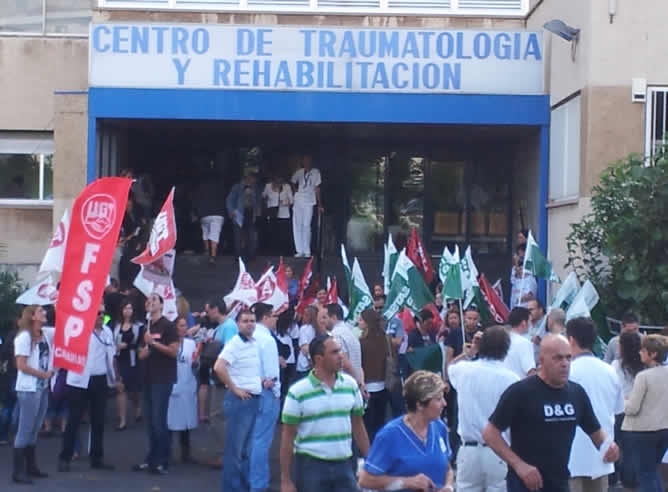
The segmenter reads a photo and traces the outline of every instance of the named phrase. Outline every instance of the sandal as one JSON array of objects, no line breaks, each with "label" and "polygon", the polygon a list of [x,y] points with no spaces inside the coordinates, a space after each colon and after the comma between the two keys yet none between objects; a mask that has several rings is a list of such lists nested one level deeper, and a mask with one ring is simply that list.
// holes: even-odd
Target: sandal
[{"label": "sandal", "polygon": [[123,431],[127,429],[127,424],[121,426],[120,425],[115,428],[116,431],[118,432]]}]

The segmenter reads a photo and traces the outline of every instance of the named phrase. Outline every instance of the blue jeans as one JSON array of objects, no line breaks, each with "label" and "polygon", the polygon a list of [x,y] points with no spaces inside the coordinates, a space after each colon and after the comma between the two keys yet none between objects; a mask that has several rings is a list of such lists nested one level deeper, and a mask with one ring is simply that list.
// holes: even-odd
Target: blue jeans
[{"label": "blue jeans", "polygon": [[253,431],[259,409],[260,398],[255,396],[247,400],[243,400],[234,395],[232,391],[227,390],[223,399],[224,435],[225,433],[224,444],[222,480],[222,492],[247,492],[249,488],[249,462]]},{"label": "blue jeans", "polygon": [[357,482],[354,476],[352,464],[350,459],[339,461],[328,461],[316,459],[305,455],[295,454],[296,464],[295,470],[296,476],[295,484],[298,492],[358,492]]},{"label": "blue jeans", "polygon": [[270,475],[269,454],[274,436],[275,428],[280,410],[280,399],[275,397],[271,390],[264,389],[259,400],[259,407],[256,420],[253,428],[250,455],[250,486],[252,491],[256,490],[261,491],[265,489],[269,486]]},{"label": "blue jeans", "polygon": [[658,466],[662,459],[668,448],[668,429],[649,432],[626,432],[626,436],[625,443],[628,450],[639,486],[638,487],[639,492],[664,492],[664,487],[662,478],[658,470]]},{"label": "blue jeans", "polygon": [[19,410],[19,422],[14,445],[15,448],[22,448],[35,445],[47,411],[48,403],[48,388],[42,388],[33,392],[27,391],[18,391],[17,394]]},{"label": "blue jeans", "polygon": [[167,424],[167,416],[170,396],[172,391],[172,383],[162,384],[149,384],[145,386],[143,396],[143,409],[149,443],[149,449],[145,461],[150,467],[154,468],[160,465],[166,468],[168,467],[170,435]]}]

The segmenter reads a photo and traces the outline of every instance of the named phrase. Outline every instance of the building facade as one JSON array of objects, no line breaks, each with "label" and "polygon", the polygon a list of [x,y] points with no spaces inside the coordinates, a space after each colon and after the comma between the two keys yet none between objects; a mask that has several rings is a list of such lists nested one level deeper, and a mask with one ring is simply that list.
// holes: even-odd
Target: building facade
[{"label": "building facade", "polygon": [[[154,177],[157,190],[189,181],[203,169],[216,170],[229,188],[248,168],[287,177],[303,154],[311,154],[323,174],[323,199],[326,207],[324,252],[335,254],[340,241],[358,255],[379,255],[386,232],[401,233],[417,226],[430,252],[437,256],[445,245],[472,244],[481,270],[505,277],[509,271],[515,231],[530,227],[558,268],[565,264],[565,239],[569,225],[587,211],[589,193],[603,167],[632,151],[645,152],[646,127],[664,122],[665,113],[650,110],[664,103],[663,93],[655,89],[668,80],[658,60],[662,34],[656,12],[668,9],[658,1],[640,9],[620,0],[612,16],[609,1],[521,0],[356,1],[324,0],[186,2],[182,1],[34,0],[0,6],[0,240],[0,263],[19,270],[30,283],[59,217],[86,183],[129,167]],[[576,48],[542,29],[544,22],[557,18],[581,30]],[[650,104],[632,101],[632,79],[644,94]]]}]

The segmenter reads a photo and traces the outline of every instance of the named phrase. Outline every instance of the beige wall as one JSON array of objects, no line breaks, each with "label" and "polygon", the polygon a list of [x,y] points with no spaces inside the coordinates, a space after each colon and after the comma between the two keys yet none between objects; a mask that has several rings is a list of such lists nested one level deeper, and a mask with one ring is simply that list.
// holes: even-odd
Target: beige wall
[{"label": "beige wall", "polygon": [[54,91],[87,90],[88,39],[71,38],[46,38],[0,37],[0,130],[49,130],[53,128],[54,103]]},{"label": "beige wall", "polygon": [[589,198],[582,198],[575,204],[553,207],[548,210],[548,222],[549,226],[548,243],[548,257],[552,263],[554,269],[562,280],[567,276],[567,270],[563,268],[567,261],[568,257],[567,251],[566,238],[570,232],[570,224],[578,222],[581,217],[591,211]]},{"label": "beige wall", "polygon": [[668,42],[668,31],[665,23],[668,18],[668,3],[664,0],[617,0],[617,13],[611,25],[608,14],[608,0],[588,0],[592,11],[590,27],[592,52],[596,55],[592,58],[589,82],[595,86],[622,86],[629,87],[626,100],[630,101],[631,95],[630,91],[631,79],[635,77],[646,78],[649,84],[659,85],[668,84],[668,65],[665,61]]},{"label": "beige wall", "polygon": [[60,219],[65,209],[71,207],[73,201],[85,186],[87,181],[86,171],[87,167],[88,101],[86,94],[58,94],[55,98],[54,129],[55,141],[54,166],[54,212],[53,216],[54,226]]},{"label": "beige wall", "polygon": [[0,208],[0,241],[7,246],[2,249],[3,253],[0,257],[0,264],[6,263],[13,264],[39,264],[51,239],[52,213],[51,209],[37,208],[26,209],[10,208]]},{"label": "beige wall", "polygon": [[[552,106],[587,85],[592,60],[592,31],[588,28],[590,21],[592,5],[591,0],[544,0],[533,12],[526,22],[527,29],[540,31],[544,31],[545,49],[546,91],[550,93]],[[571,55],[571,44],[543,29],[543,23],[553,19],[560,19],[573,27],[582,29],[574,61]]]}]

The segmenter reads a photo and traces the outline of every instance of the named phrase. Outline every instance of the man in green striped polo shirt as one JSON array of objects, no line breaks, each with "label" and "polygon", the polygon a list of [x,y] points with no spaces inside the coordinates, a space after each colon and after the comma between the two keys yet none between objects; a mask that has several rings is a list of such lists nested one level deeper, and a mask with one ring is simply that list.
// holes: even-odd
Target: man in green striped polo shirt
[{"label": "man in green striped polo shirt", "polygon": [[[283,425],[280,452],[281,476],[281,492],[345,492],[358,490],[351,461],[353,437],[363,457],[368,454],[369,442],[362,418],[364,411],[363,399],[356,381],[350,376],[342,372],[343,356],[339,342],[327,333],[315,338],[309,345],[309,352],[315,368],[308,375],[291,386],[286,397],[282,415]],[[291,478],[292,454],[296,454],[295,481]]]}]

